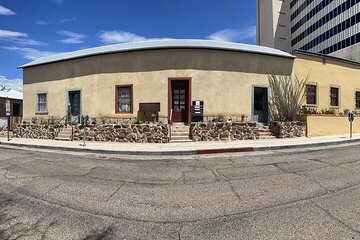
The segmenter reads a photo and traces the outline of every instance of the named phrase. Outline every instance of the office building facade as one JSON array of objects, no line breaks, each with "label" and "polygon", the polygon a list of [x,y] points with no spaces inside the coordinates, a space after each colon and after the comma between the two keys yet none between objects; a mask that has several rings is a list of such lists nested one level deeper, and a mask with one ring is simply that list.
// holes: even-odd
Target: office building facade
[{"label": "office building facade", "polygon": [[258,35],[257,42],[260,45],[272,47],[290,52],[296,49],[317,53],[326,54],[351,60],[360,61],[360,0],[257,0],[257,31]]}]

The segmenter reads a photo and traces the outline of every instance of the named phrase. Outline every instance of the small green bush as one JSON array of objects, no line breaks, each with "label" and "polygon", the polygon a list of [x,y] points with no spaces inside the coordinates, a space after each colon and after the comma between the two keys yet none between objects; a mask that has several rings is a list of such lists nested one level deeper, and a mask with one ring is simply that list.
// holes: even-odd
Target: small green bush
[{"label": "small green bush", "polygon": [[225,116],[221,114],[220,114],[213,120],[216,122],[225,122],[226,120]]},{"label": "small green bush", "polygon": [[48,125],[55,125],[56,121],[54,117],[55,116],[50,116],[48,120]]},{"label": "small green bush", "polygon": [[246,116],[247,115],[243,114],[241,116],[241,122],[244,122],[246,117]]},{"label": "small green bush", "polygon": [[321,109],[321,113],[325,115],[335,115],[335,109]]},{"label": "small green bush", "polygon": [[39,120],[35,117],[32,117],[31,119],[31,123],[34,125],[36,125],[38,121]]},{"label": "small green bush", "polygon": [[40,121],[40,125],[48,125],[48,121],[44,119],[41,119]]},{"label": "small green bush", "polygon": [[299,114],[305,115],[310,114],[318,114],[317,108],[312,107],[302,106],[303,107],[299,110]]}]

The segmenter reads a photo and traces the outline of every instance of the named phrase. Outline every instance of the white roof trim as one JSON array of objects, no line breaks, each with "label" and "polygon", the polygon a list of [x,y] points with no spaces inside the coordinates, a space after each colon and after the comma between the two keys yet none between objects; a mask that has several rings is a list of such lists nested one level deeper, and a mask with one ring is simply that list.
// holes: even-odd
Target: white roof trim
[{"label": "white roof trim", "polygon": [[0,90],[0,98],[5,98],[21,100],[23,99],[23,93],[21,92],[10,89],[6,89],[4,90]]},{"label": "white roof trim", "polygon": [[18,68],[24,68],[44,64],[67,60],[103,54],[140,50],[157,49],[180,48],[195,48],[214,49],[234,51],[238,51],[262,54],[270,55],[289,58],[295,58],[295,56],[277,49],[261,46],[237,43],[208,40],[192,39],[167,39],[165,40],[151,40],[127,43],[110,45],[92,48],[71,52],[50,56],[41,58],[21,66]]}]

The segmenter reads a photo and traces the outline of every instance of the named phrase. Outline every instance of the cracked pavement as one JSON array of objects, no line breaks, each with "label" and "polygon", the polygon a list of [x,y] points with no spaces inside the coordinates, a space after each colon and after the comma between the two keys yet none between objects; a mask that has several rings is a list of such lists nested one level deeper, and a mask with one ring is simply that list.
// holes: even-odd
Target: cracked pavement
[{"label": "cracked pavement", "polygon": [[323,148],[301,151],[274,151],[263,154],[251,153],[173,158],[150,158],[77,154],[0,148],[0,239],[360,239],[360,146],[352,144],[347,146]]}]

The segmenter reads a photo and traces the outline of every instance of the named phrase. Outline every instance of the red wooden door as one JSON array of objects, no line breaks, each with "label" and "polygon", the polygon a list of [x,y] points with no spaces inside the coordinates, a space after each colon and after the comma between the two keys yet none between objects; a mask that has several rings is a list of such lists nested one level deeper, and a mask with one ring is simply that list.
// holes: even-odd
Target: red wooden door
[{"label": "red wooden door", "polygon": [[172,90],[172,100],[173,118],[173,122],[186,122],[187,120],[188,105],[187,102],[187,90],[186,86],[174,86]]}]

